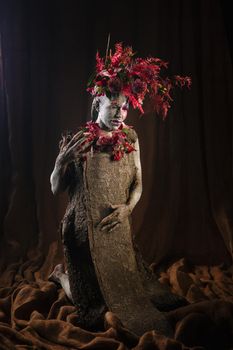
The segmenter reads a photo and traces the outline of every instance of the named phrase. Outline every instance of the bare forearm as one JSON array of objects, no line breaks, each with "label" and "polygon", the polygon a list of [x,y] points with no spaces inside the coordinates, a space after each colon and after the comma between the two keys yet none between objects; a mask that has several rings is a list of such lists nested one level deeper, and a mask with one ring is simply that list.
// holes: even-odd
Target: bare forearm
[{"label": "bare forearm", "polygon": [[54,195],[59,193],[65,190],[66,189],[66,185],[64,179],[67,168],[67,164],[65,164],[63,163],[60,155],[59,154],[56,160],[55,165],[50,177],[51,189]]},{"label": "bare forearm", "polygon": [[131,213],[138,202],[141,196],[142,192],[142,174],[141,170],[140,153],[139,143],[138,140],[135,144],[134,160],[136,169],[136,171],[133,185],[132,186],[129,197],[127,202],[127,206],[128,206]]},{"label": "bare forearm", "polygon": [[141,196],[142,192],[142,183],[140,178],[136,179],[132,189],[130,193],[129,200],[128,198],[127,205],[129,209],[131,213],[138,202]]},{"label": "bare forearm", "polygon": [[78,133],[73,136],[71,140],[67,140],[67,137],[63,136],[62,143],[60,146],[60,152],[56,160],[54,169],[50,177],[51,189],[54,194],[65,191],[67,187],[67,179],[66,174],[68,166],[72,164],[72,162],[77,161],[82,153],[89,145],[87,142],[84,147],[80,147],[80,142],[83,141],[83,131],[79,131]]}]

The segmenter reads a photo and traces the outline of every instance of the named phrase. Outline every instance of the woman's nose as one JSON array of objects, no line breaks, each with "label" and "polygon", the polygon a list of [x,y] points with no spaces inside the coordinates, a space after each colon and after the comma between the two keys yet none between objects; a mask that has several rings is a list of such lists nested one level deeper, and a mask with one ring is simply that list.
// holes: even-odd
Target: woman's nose
[{"label": "woman's nose", "polygon": [[116,116],[117,118],[121,118],[121,108],[118,108],[116,112]]}]

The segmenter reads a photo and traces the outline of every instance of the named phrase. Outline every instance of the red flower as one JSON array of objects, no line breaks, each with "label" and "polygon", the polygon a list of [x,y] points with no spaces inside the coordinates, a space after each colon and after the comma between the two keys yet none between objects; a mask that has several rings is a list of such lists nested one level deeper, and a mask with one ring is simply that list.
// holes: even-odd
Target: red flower
[{"label": "red flower", "polygon": [[103,57],[102,59],[99,55],[99,53],[97,50],[96,57],[96,71],[99,72],[103,70],[104,66],[104,62]]},{"label": "red flower", "polygon": [[122,45],[122,43],[116,43],[115,46],[115,52],[113,56],[111,58],[111,62],[114,67],[118,66],[119,65],[123,50]]},{"label": "red flower", "polygon": [[157,94],[154,99],[155,104],[155,108],[158,115],[162,115],[163,119],[165,119],[167,115],[168,111],[170,107],[170,105],[168,101],[162,96]]},{"label": "red flower", "polygon": [[127,153],[132,153],[130,152],[135,151],[135,149],[132,145],[127,142],[125,142],[125,151],[126,149]]},{"label": "red flower", "polygon": [[132,89],[133,93],[140,94],[146,91],[147,87],[147,84],[139,79],[136,79],[132,84]]},{"label": "red flower", "polygon": [[142,106],[142,104],[137,97],[137,96],[135,97],[131,90],[129,86],[125,86],[124,88],[123,86],[122,92],[125,96],[129,98],[129,101],[132,105],[134,109],[138,108],[141,112],[143,114],[144,112]]},{"label": "red flower", "polygon": [[127,138],[127,128],[123,128],[122,124],[118,130],[112,131],[111,136],[110,136],[102,131],[97,123],[93,122],[87,122],[85,126],[81,130],[83,131],[82,135],[83,139],[79,147],[88,143],[88,149],[93,148],[95,152],[100,151],[109,152],[112,156],[113,160],[120,160],[124,155],[124,153],[129,153],[135,150],[132,144]]},{"label": "red flower", "polygon": [[91,93],[92,95],[94,92],[94,87],[88,87],[86,90],[86,91]]},{"label": "red flower", "polygon": [[187,76],[186,77],[182,77],[178,75],[177,75],[174,77],[175,81],[175,85],[181,87],[181,88],[185,86],[186,84],[187,86],[190,90],[191,86],[191,78]]},{"label": "red flower", "polygon": [[103,136],[99,136],[99,137],[96,143],[98,146],[101,146],[109,144],[109,138]]},{"label": "red flower", "polygon": [[116,151],[114,151],[113,156],[113,160],[118,161],[122,158],[124,153],[122,151],[118,150]]},{"label": "red flower", "polygon": [[87,131],[93,135],[96,136],[99,134],[100,128],[98,124],[94,122],[90,121],[92,122],[87,122],[86,125]]},{"label": "red flower", "polygon": [[182,88],[186,86],[190,89],[191,83],[191,78],[187,76],[184,77],[177,75],[172,79],[165,77],[161,74],[162,70],[168,68],[168,63],[156,57],[140,58],[134,59],[134,54],[131,47],[123,47],[122,43],[117,43],[115,46],[115,52],[112,54],[110,49],[110,54],[104,59],[100,57],[98,51],[96,55],[96,73],[94,77],[90,79],[87,90],[96,96],[107,94],[117,94],[121,93],[128,97],[130,103],[134,109],[139,109],[143,115],[144,112],[142,106],[144,100],[147,94],[155,103],[155,108],[160,115],[165,118],[172,101],[171,92],[173,88],[178,87]]},{"label": "red flower", "polygon": [[116,94],[120,93],[120,92],[122,88],[122,84],[120,79],[116,77],[111,79],[108,82],[108,87],[110,91],[112,94]]},{"label": "red flower", "polygon": [[121,61],[121,65],[124,65],[125,66],[130,64],[132,60],[132,57],[134,54],[132,50],[132,47],[125,47],[122,54]]},{"label": "red flower", "polygon": [[146,59],[149,64],[153,64],[158,66],[162,68],[166,68],[167,70],[168,66],[168,62],[166,62],[159,58],[153,57],[148,58]]}]

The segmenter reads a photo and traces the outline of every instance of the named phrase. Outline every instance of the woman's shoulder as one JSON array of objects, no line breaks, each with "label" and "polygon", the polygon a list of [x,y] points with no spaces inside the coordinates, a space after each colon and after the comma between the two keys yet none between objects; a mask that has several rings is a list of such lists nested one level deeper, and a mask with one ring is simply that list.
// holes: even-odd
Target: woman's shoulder
[{"label": "woman's shoulder", "polygon": [[133,143],[135,143],[137,141],[138,137],[137,133],[136,132],[133,128],[132,126],[129,126],[125,124],[123,124],[123,126],[122,131],[123,129],[126,134],[127,134],[127,138]]}]

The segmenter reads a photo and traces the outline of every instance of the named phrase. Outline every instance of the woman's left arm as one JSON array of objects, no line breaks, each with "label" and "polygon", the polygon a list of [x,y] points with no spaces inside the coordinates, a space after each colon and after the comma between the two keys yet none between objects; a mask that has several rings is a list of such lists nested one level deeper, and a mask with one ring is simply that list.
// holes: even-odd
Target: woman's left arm
[{"label": "woman's left arm", "polygon": [[136,170],[135,172],[135,176],[129,196],[128,200],[126,204],[127,205],[130,212],[131,213],[138,202],[141,196],[142,192],[142,175],[140,157],[140,149],[138,139],[137,140],[135,143],[134,160]]}]

